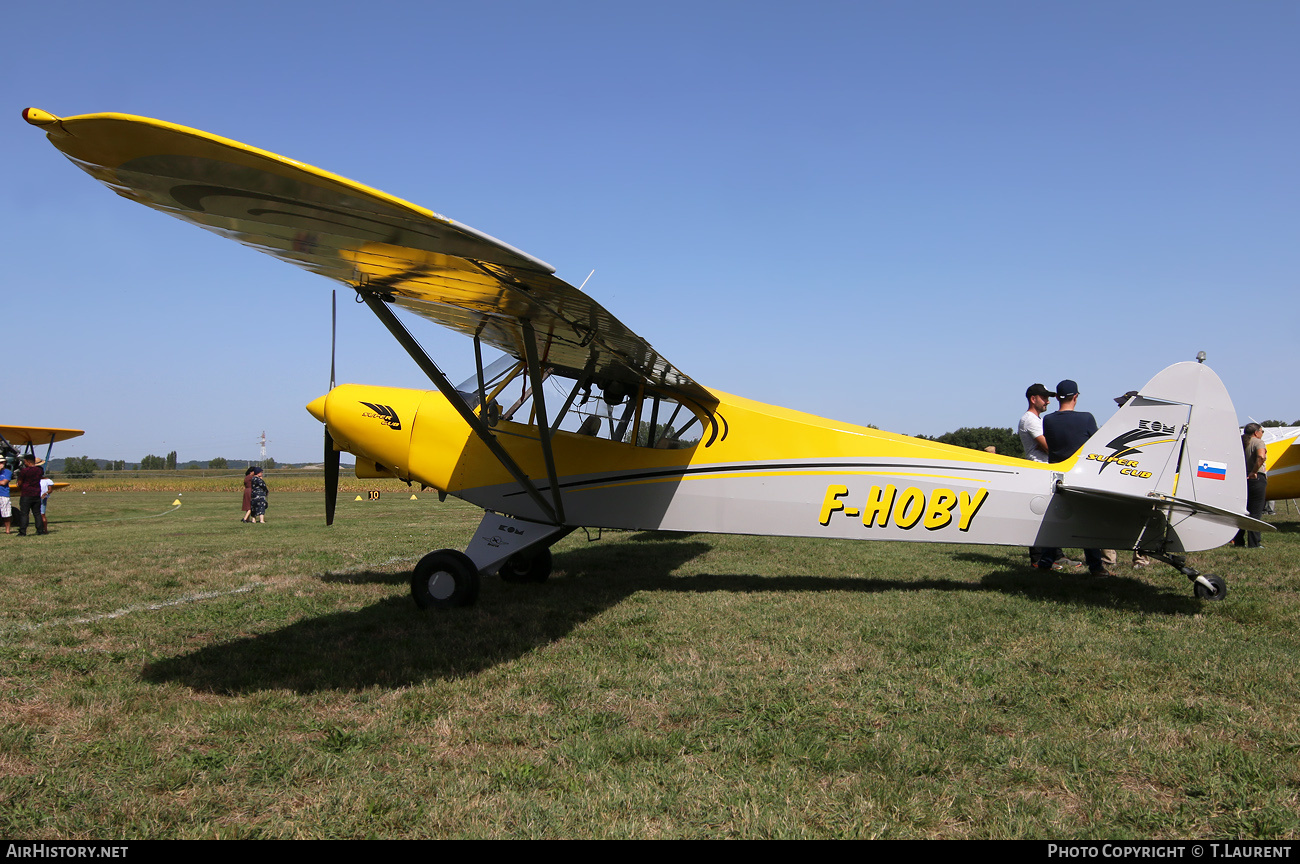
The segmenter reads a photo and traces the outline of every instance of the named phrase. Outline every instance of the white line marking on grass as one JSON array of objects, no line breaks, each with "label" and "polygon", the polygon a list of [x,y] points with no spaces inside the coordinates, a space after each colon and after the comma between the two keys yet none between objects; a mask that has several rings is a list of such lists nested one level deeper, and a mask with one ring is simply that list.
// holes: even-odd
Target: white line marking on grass
[{"label": "white line marking on grass", "polygon": [[92,623],[102,620],[114,619],[138,612],[147,611],[154,611],[199,601],[250,592],[259,587],[259,583],[251,583],[242,587],[226,591],[208,592],[183,596],[174,600],[125,608],[111,612],[77,619],[69,619],[17,626],[10,629],[17,631],[30,631],[56,625],[74,625]]},{"label": "white line marking on grass", "polygon": [[144,519],[157,518],[168,514],[174,512],[182,506],[178,504],[163,512],[144,516],[130,517],[123,517],[103,519],[87,520],[80,520],[68,523],[71,527],[82,524],[94,524],[107,522],[124,521],[130,521]]},{"label": "white line marking on grass", "polygon": [[[250,583],[241,587],[225,591],[218,591],[187,595],[173,600],[124,608],[111,612],[75,619],[67,619],[31,624],[15,625],[0,632],[28,632],[55,625],[78,625],[119,618],[139,612],[155,611],[185,604],[250,592],[259,587],[266,587],[266,583]],[[370,564],[362,568],[349,571],[330,571],[325,575],[345,575],[350,572],[358,572],[395,563],[416,560],[411,556],[392,556],[385,560]]]}]

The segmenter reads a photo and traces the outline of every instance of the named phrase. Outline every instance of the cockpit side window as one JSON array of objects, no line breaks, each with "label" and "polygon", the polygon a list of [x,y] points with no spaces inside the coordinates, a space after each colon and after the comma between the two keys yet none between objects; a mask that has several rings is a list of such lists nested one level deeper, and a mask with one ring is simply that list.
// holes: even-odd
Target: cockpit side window
[{"label": "cockpit side window", "polygon": [[[572,373],[551,374],[552,370],[542,369],[546,406],[553,429],[656,449],[689,449],[700,441],[703,424],[695,408],[670,395],[614,380],[600,381],[569,377]],[[505,354],[483,369],[483,386],[481,392],[477,374],[456,387],[468,405],[477,412],[486,404],[488,425],[504,420],[534,426],[538,421],[530,378],[525,372],[523,363]]]}]

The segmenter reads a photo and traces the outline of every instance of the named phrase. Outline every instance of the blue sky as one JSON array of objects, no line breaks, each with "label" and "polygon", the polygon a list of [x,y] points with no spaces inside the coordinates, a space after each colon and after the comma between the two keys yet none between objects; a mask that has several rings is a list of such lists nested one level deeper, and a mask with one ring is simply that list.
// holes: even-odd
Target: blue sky
[{"label": "blue sky", "polygon": [[[128,2],[23,4],[7,11],[0,89],[8,119],[0,133],[0,231],[6,239],[11,381],[0,423],[83,427],[88,433],[60,453],[132,460],[177,449],[181,460],[252,457],[263,429],[279,461],[319,459],[321,428],[302,408],[328,386],[329,282],[116,197],[67,162],[19,113],[30,104],[63,116],[115,110],[186,124],[305,161],[444,213],[550,262],[573,285],[596,271],[585,289],[693,378],[710,387],[843,420],[913,434],[1016,422],[1029,383],[1077,379],[1084,409],[1109,417],[1113,397],[1205,349],[1244,418],[1300,419],[1295,357],[1300,267],[1300,51],[1300,6],[1286,3],[1125,2],[591,3],[584,2],[163,4]],[[340,294],[339,380],[424,388],[423,375],[363,308]],[[472,371],[471,343],[417,319],[411,328],[453,379]]]}]

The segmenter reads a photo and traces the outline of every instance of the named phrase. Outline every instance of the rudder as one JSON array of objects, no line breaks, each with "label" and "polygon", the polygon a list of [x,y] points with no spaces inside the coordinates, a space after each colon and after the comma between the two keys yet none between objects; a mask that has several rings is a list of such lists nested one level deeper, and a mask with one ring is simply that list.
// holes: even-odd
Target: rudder
[{"label": "rudder", "polygon": [[1234,407],[1223,383],[1209,367],[1195,362],[1182,362],[1169,367],[1156,375],[1088,440],[1063,474],[1062,487],[1067,491],[1094,492],[1118,497],[1150,499],[1155,507],[1161,501],[1204,506],[1205,512],[1171,513],[1170,526],[1186,551],[1222,546],[1237,529],[1223,515],[1245,513],[1244,457]]}]

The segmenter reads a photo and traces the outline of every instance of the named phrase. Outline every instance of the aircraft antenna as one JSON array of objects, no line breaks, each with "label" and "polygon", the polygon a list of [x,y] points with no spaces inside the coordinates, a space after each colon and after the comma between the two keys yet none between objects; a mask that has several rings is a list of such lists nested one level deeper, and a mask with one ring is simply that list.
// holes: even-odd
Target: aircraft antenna
[{"label": "aircraft antenna", "polygon": [[583,281],[579,287],[578,285],[578,290],[582,291],[585,286],[590,279],[593,274],[594,276],[594,268],[589,274]]}]

